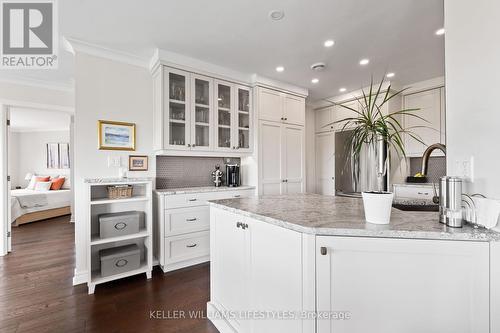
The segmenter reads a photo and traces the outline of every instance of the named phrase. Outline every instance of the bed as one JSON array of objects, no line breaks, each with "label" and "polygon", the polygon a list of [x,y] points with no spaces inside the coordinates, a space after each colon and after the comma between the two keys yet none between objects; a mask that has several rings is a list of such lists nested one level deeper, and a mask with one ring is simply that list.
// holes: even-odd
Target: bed
[{"label": "bed", "polygon": [[70,206],[71,204],[71,191],[68,189],[63,189],[55,191],[46,191],[42,192],[28,189],[19,189],[15,190],[11,190],[11,221],[13,226],[17,226],[23,224],[42,220],[65,215],[71,214]]}]

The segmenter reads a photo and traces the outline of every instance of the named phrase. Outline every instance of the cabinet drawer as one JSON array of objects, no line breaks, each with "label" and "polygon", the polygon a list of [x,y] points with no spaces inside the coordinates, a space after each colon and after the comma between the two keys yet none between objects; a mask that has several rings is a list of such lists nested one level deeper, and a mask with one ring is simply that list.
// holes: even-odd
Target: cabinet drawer
[{"label": "cabinet drawer", "polygon": [[168,237],[165,240],[165,261],[166,265],[182,261],[194,259],[209,255],[210,247],[210,238],[209,231],[204,231],[202,232],[192,233],[183,235]]},{"label": "cabinet drawer", "polygon": [[394,192],[395,198],[406,198],[413,199],[432,200],[434,193],[434,189],[430,186],[400,186],[394,185]]},{"label": "cabinet drawer", "polygon": [[165,236],[177,235],[192,232],[206,230],[209,228],[209,206],[198,206],[200,207],[181,208],[173,209],[165,211]]},{"label": "cabinet drawer", "polygon": [[165,197],[165,205],[166,209],[199,206],[206,205],[208,200],[210,200],[213,195],[212,193],[195,193],[191,194],[186,194],[170,195]]},{"label": "cabinet drawer", "polygon": [[253,196],[255,194],[255,190],[253,189],[247,189],[243,190],[225,191],[214,193],[213,194],[213,198],[209,200],[216,200],[225,199],[249,197]]}]

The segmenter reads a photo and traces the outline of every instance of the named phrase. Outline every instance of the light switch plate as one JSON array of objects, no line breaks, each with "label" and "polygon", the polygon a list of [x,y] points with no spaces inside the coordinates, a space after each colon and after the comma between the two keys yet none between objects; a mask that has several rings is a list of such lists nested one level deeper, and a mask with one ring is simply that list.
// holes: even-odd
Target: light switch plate
[{"label": "light switch plate", "polygon": [[109,155],[108,158],[108,167],[121,167],[121,157],[119,156],[115,156]]},{"label": "light switch plate", "polygon": [[468,182],[472,183],[474,180],[474,159],[472,155],[469,159],[457,160],[455,162],[455,174],[460,177],[466,182]]}]

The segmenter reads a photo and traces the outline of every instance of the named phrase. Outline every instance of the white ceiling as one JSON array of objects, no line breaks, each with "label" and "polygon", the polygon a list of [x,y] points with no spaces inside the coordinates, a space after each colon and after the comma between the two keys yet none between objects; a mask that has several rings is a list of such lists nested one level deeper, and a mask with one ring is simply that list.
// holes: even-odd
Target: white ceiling
[{"label": "white ceiling", "polygon": [[[315,0],[270,0],[236,1],[232,0],[202,1],[155,0],[151,1],[123,0],[65,0],[59,2],[60,28],[62,35],[136,55],[148,60],[156,47],[200,59],[247,73],[254,73],[308,88],[313,99],[337,95],[341,86],[353,91],[369,83],[370,76],[380,77],[387,71],[396,73],[394,81],[405,84],[444,75],[444,36],[435,36],[434,32],[443,26],[443,0]],[[61,53],[61,70],[22,73],[36,79],[46,79],[55,82],[70,82],[73,73],[72,58],[68,53]],[[268,16],[269,10],[282,9],[286,13],[282,21],[271,21]],[[314,74],[309,68],[312,63],[323,61],[328,65],[324,72]],[[330,49],[323,48],[323,41],[332,38],[337,43]],[[358,63],[361,58],[370,58],[369,66],[361,67]],[[278,64],[285,67],[284,73],[276,73],[275,68]],[[16,74],[11,72],[1,71],[0,78]],[[311,82],[312,77],[320,78],[320,82],[314,86]]]},{"label": "white ceiling", "polygon": [[10,109],[11,131],[16,132],[43,131],[69,131],[70,123],[70,116],[66,113],[58,111],[50,111],[27,108],[11,107]]}]

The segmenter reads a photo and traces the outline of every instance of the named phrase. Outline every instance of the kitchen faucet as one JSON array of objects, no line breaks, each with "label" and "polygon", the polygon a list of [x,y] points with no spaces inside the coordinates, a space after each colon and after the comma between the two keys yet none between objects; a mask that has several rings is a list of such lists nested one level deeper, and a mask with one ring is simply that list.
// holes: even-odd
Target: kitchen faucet
[{"label": "kitchen faucet", "polygon": [[437,143],[430,145],[424,152],[422,157],[422,161],[421,174],[426,177],[428,166],[428,162],[432,152],[436,149],[440,149],[446,156],[446,146],[442,144],[438,143]]}]

